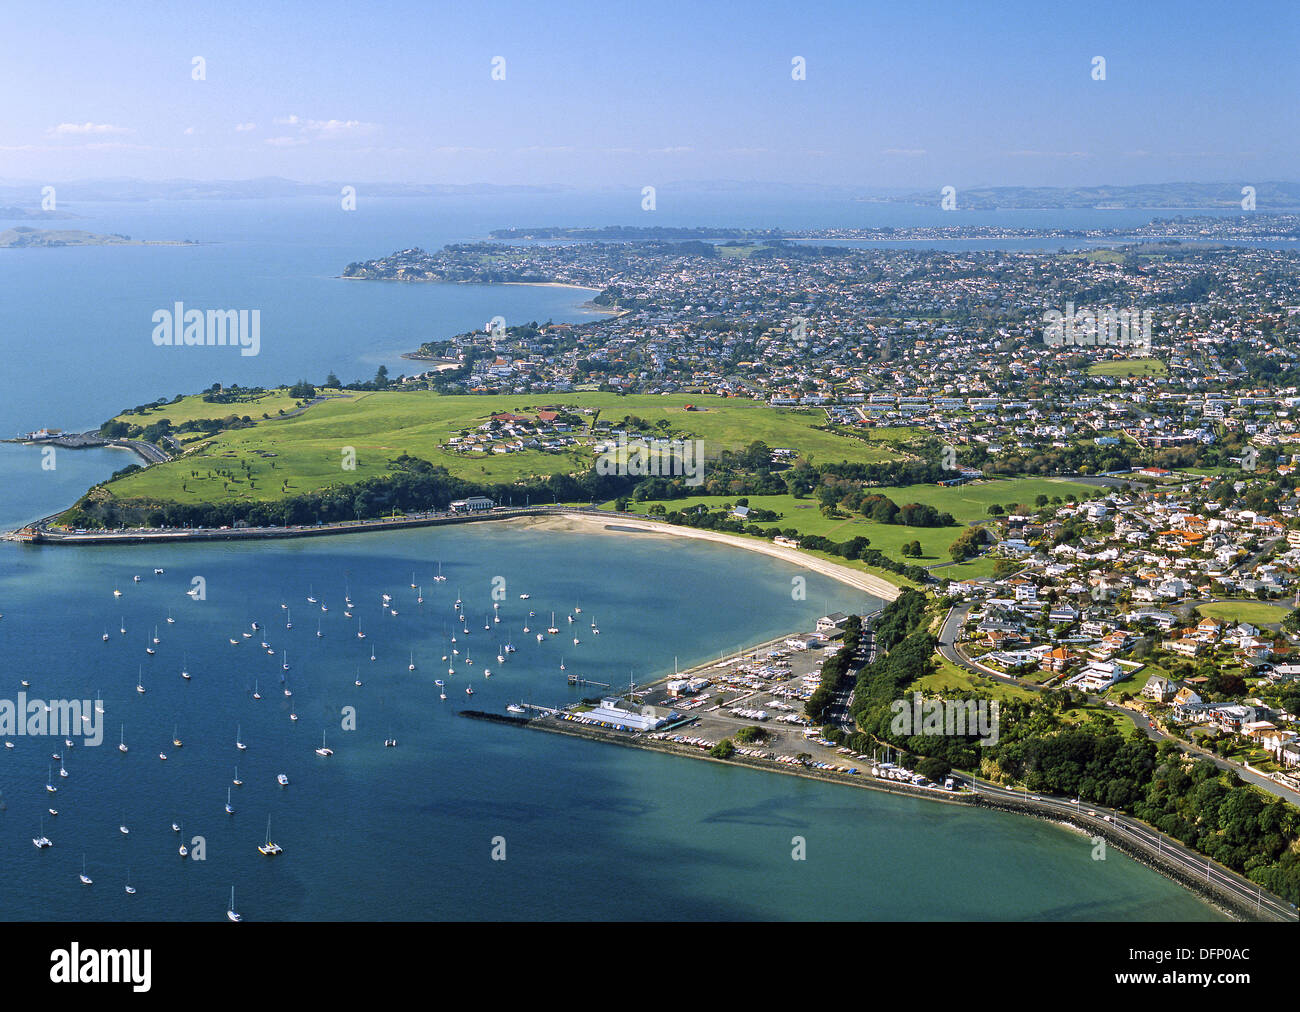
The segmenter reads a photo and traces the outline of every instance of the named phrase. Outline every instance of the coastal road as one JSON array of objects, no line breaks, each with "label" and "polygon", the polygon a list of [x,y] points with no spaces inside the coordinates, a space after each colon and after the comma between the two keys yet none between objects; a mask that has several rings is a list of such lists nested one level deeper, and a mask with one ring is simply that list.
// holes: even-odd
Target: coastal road
[{"label": "coastal road", "polygon": [[1043,809],[1069,815],[1086,823],[1093,819],[1099,829],[1109,824],[1130,841],[1154,850],[1166,859],[1173,861],[1187,876],[1198,878],[1228,891],[1244,905],[1285,920],[1297,920],[1297,908],[1281,899],[1262,892],[1262,888],[1185,847],[1180,843],[1137,821],[1111,810],[1064,798],[1007,789],[970,777],[965,777],[975,792],[989,798],[1031,802]]}]

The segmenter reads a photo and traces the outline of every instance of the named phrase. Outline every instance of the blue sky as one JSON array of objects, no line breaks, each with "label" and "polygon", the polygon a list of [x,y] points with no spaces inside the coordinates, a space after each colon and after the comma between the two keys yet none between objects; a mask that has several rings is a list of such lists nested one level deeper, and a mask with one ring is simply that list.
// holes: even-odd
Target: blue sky
[{"label": "blue sky", "polygon": [[[124,11],[99,3],[7,3],[0,49],[0,180],[60,180],[110,177],[227,179],[277,175],[301,180],[636,185],[646,181],[731,180],[903,187],[1296,179],[1299,163],[1300,5],[1288,2],[958,3],[434,3],[132,4]],[[794,56],[806,59],[806,81],[791,80]],[[1092,80],[1093,56],[1106,59],[1106,80]],[[492,59],[505,57],[505,81],[491,80]],[[192,57],[206,60],[206,80],[192,80]]]}]

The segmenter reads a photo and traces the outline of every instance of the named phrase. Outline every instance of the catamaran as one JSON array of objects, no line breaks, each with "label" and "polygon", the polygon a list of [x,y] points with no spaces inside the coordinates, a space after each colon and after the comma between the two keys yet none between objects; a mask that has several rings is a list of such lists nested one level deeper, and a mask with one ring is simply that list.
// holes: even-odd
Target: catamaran
[{"label": "catamaran", "polygon": [[271,842],[269,834],[270,830],[270,815],[268,815],[267,834],[266,842],[257,848],[259,852],[267,856],[273,856],[281,854],[284,849],[277,844]]},{"label": "catamaran", "polygon": [[551,614],[551,621],[550,625],[547,629],[547,632],[552,635],[558,634],[559,630],[554,621],[554,611]]},{"label": "catamaran", "polygon": [[44,817],[41,817],[41,824],[40,835],[32,840],[34,846],[38,849],[44,849],[52,846],[52,842],[44,835],[43,828],[43,821]]},{"label": "catamaran", "polygon": [[333,755],[333,750],[326,747],[325,742],[325,730],[322,733],[322,746],[315,750],[316,754],[325,757]]},{"label": "catamaran", "polygon": [[437,573],[433,579],[437,582],[443,582],[447,579],[441,572],[441,564],[440,560],[437,564],[438,569]]}]

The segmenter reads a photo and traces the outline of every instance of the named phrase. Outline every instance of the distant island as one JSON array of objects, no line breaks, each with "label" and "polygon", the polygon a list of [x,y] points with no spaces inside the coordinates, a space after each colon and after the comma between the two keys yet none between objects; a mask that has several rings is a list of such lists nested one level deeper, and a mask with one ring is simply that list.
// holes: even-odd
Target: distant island
[{"label": "distant island", "polygon": [[145,245],[197,245],[196,240],[136,240],[124,234],[98,234],[80,230],[45,230],[19,226],[0,232],[0,248],[48,248],[70,246]]},{"label": "distant island", "polygon": [[[1114,186],[1050,187],[1013,186],[957,188],[957,209],[969,210],[1020,209],[1024,210],[1101,209],[1242,209],[1243,187],[1249,185],[1253,188],[1257,209],[1273,211],[1300,207],[1300,183],[1243,180],[1231,183],[1172,183]],[[863,196],[857,200],[880,203],[902,203],[926,206],[939,204],[939,191],[937,187],[930,191],[885,197]]]}]

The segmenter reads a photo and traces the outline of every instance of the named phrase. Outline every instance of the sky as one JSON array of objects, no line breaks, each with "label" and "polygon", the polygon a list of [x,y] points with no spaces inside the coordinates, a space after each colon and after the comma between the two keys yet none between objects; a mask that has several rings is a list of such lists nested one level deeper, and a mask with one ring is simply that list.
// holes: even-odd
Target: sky
[{"label": "sky", "polygon": [[114,4],[7,1],[0,41],[0,180],[289,178],[308,182],[359,181],[617,186],[712,180],[890,188],[1295,180],[1299,174],[1300,5],[1290,0],[1244,0],[1231,5],[1163,0],[1112,2],[716,2],[601,2],[149,3]]}]

